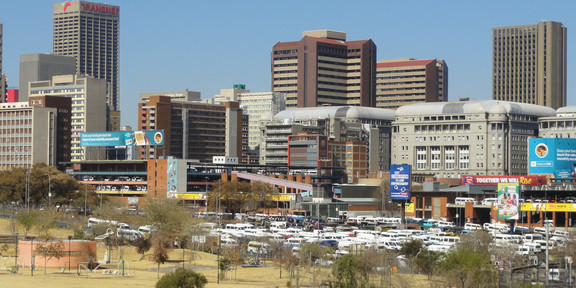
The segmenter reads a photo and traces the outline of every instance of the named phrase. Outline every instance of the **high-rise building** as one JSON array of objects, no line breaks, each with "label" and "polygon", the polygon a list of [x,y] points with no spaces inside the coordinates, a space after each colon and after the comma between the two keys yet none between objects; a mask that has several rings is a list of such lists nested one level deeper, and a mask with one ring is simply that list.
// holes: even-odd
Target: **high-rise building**
[{"label": "high-rise building", "polygon": [[51,54],[34,53],[36,54],[26,54],[20,55],[19,70],[19,96],[21,101],[28,101],[29,94],[28,89],[29,82],[42,81],[51,80],[53,76],[62,75],[76,74],[76,58],[72,56],[67,56]]},{"label": "high-rise building", "polygon": [[17,167],[24,168],[31,168],[32,164],[43,163],[54,167],[57,163],[57,145],[56,134],[58,113],[56,108],[33,107],[27,102],[19,102],[15,103],[4,103],[0,104],[0,170],[9,170]]},{"label": "high-rise building", "polygon": [[71,131],[71,161],[92,160],[101,160],[106,157],[105,150],[100,149],[94,150],[87,149],[92,147],[80,147],[80,134],[83,132],[101,132],[106,131],[107,126],[106,119],[106,100],[107,84],[105,79],[85,78],[74,75],[60,75],[58,76],[53,76],[51,80],[31,82],[29,84],[29,93],[31,98],[40,95],[68,97],[72,99],[71,110],[71,122],[72,126]]},{"label": "high-rise building", "polygon": [[149,101],[138,103],[138,130],[164,130],[164,147],[148,147],[140,148],[140,159],[158,158],[162,156],[170,156],[181,159],[195,159],[204,162],[212,162],[214,156],[225,156],[241,158],[244,153],[242,149],[243,114],[237,102],[225,102],[221,105],[213,104],[206,104],[195,102],[184,102],[176,101],[172,102],[172,98],[168,96],[150,96]]},{"label": "high-rise building", "polygon": [[566,101],[567,28],[560,22],[546,21],[533,25],[529,25],[493,28],[493,100],[499,100],[535,104],[550,107],[555,109],[566,106]]},{"label": "high-rise building", "polygon": [[376,94],[376,107],[382,108],[395,109],[403,105],[427,102],[446,102],[448,99],[448,68],[445,61],[436,59],[418,60],[409,58],[405,59],[382,60],[377,63]]},{"label": "high-rise building", "polygon": [[145,103],[149,100],[151,96],[167,96],[171,98],[171,102],[183,102],[196,101],[200,101],[201,97],[201,92],[191,91],[185,88],[185,91],[166,92],[146,93],[140,93],[139,103]]},{"label": "high-rise building", "polygon": [[[119,86],[119,24],[120,7],[111,5],[81,1],[66,2],[54,4],[53,17],[53,53],[61,55],[74,56],[76,60],[77,74],[103,79],[106,79],[109,83],[107,101],[109,111],[120,111]],[[108,114],[108,129],[112,126]]]},{"label": "high-rise building", "polygon": [[272,48],[272,91],[286,93],[286,108],[328,106],[356,106],[375,107],[376,83],[376,46],[372,40],[346,41],[346,33],[328,30],[304,31],[302,40],[291,42],[279,42]]}]

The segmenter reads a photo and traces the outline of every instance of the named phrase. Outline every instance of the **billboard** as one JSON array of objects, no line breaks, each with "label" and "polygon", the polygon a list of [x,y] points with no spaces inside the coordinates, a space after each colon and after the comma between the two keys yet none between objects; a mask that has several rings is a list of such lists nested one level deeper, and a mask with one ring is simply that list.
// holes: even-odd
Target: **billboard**
[{"label": "billboard", "polygon": [[532,203],[526,202],[521,204],[521,211],[531,211],[536,212],[540,211],[545,212],[576,212],[576,203]]},{"label": "billboard", "polygon": [[531,138],[529,141],[529,151],[528,155],[529,159],[529,174],[553,174],[558,178],[572,178],[576,177],[576,139],[562,138]]},{"label": "billboard", "polygon": [[147,146],[164,145],[164,130],[150,130],[148,131],[135,131],[113,132],[82,132],[80,135],[80,146],[84,147],[89,146]]},{"label": "billboard", "polygon": [[498,183],[498,196],[497,201],[495,205],[498,211],[498,219],[507,219],[514,220],[518,219],[519,202],[520,196],[518,183]]},{"label": "billboard", "polygon": [[462,175],[462,185],[496,185],[499,183],[518,183],[522,185],[535,186],[547,185],[547,178],[544,176],[534,176],[536,175],[528,176],[494,176],[472,175]]},{"label": "billboard", "polygon": [[391,165],[390,174],[390,200],[408,200],[410,196],[410,165]]}]

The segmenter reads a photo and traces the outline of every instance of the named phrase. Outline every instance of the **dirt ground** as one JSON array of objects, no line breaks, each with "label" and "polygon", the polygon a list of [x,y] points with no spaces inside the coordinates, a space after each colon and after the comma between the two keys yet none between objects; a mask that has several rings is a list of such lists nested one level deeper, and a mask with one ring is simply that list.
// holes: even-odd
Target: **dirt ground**
[{"label": "dirt ground", "polygon": [[[3,252],[0,261],[0,287],[73,287],[77,288],[108,287],[120,288],[129,287],[154,287],[158,277],[158,266],[146,257],[141,261],[141,255],[137,254],[134,247],[125,246],[111,251],[112,263],[91,272],[86,270],[80,271],[63,271],[53,268],[48,268],[45,274],[43,266],[37,268],[32,272],[29,267],[21,268],[14,274],[8,271],[15,263],[14,253],[12,249]],[[272,263],[266,263],[266,267],[248,268],[239,267],[237,271],[229,271],[225,279],[217,283],[216,255],[200,252],[186,250],[184,267],[192,269],[206,276],[208,280],[206,287],[288,287],[288,273],[284,268],[280,279],[280,269]],[[326,269],[318,273],[307,272],[305,267],[299,271],[299,281],[300,287],[312,287],[331,279],[331,271]],[[393,287],[432,287],[423,275],[399,275],[393,275]],[[177,249],[170,252],[170,260],[179,262],[164,263],[160,267],[159,277],[182,266],[182,249]],[[0,219],[0,235],[10,234],[11,229],[10,220]],[[62,239],[66,239],[71,232],[64,229],[53,229],[52,234]],[[104,245],[99,245],[98,255],[101,259],[104,254]],[[124,270],[122,269],[121,256],[124,261]]]}]

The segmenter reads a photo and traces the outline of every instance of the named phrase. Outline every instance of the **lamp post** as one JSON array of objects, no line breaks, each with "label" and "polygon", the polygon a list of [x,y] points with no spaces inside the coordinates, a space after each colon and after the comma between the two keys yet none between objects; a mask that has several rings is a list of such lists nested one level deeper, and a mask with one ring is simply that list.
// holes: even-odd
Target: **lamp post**
[{"label": "lamp post", "polygon": [[48,186],[49,190],[48,197],[49,198],[48,209],[52,208],[51,207],[51,178],[50,174],[46,174],[48,177]]},{"label": "lamp post", "polygon": [[70,272],[71,260],[71,242],[72,236],[69,235],[68,237],[69,243],[69,251],[68,249],[69,263],[68,269]]},{"label": "lamp post", "polygon": [[33,245],[35,237],[34,236],[30,236],[26,238],[30,241],[30,246],[31,264],[31,276],[33,276],[34,266],[34,258],[33,251],[34,251],[33,247],[34,247]]},{"label": "lamp post", "polygon": [[85,198],[84,213],[85,218],[87,215],[87,184],[85,184]]}]

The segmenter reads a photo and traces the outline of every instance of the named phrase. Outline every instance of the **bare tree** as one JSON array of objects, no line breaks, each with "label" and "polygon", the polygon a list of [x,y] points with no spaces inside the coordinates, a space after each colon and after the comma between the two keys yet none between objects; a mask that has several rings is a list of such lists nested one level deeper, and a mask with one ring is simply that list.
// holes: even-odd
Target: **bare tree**
[{"label": "bare tree", "polygon": [[54,258],[59,259],[65,255],[64,250],[64,244],[62,241],[54,242],[49,242],[47,239],[46,241],[35,248],[35,252],[42,256],[44,259],[44,271],[46,275],[46,269],[47,263],[50,259]]}]

